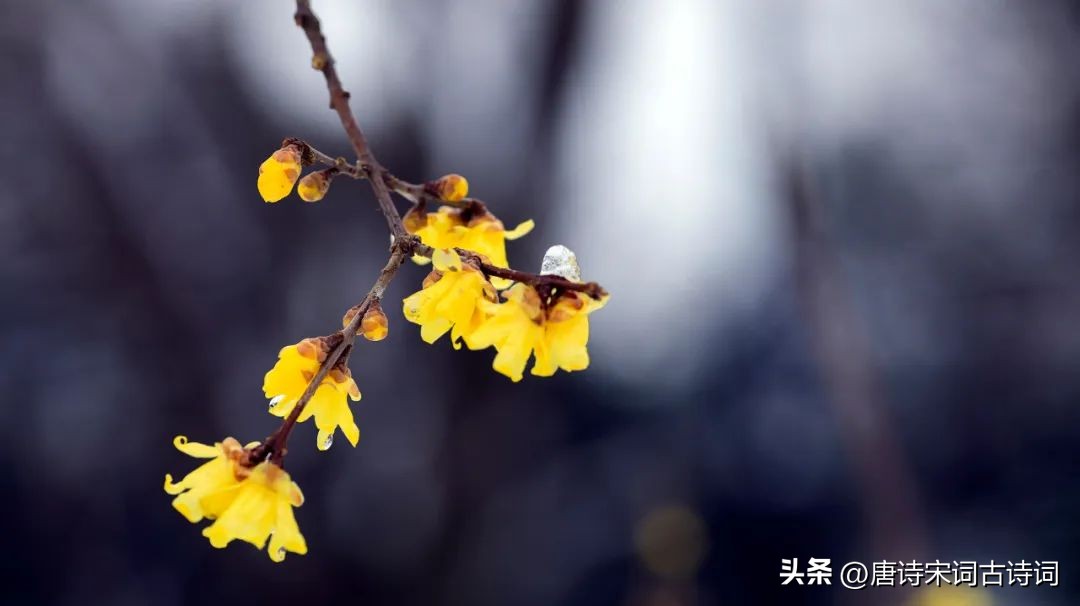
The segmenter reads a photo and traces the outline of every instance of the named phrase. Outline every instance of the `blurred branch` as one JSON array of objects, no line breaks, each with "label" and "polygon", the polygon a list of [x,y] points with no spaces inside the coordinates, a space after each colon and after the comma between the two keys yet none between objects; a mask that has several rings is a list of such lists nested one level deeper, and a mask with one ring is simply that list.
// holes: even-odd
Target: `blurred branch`
[{"label": "blurred branch", "polygon": [[874,553],[890,559],[914,558],[925,552],[925,530],[918,501],[916,484],[885,418],[885,398],[876,369],[871,362],[871,350],[863,322],[855,308],[824,226],[821,208],[809,168],[804,165],[804,159],[796,157],[790,160],[787,172],[796,254],[796,268],[799,293],[808,317],[814,349],[829,395],[862,495],[861,499]]}]

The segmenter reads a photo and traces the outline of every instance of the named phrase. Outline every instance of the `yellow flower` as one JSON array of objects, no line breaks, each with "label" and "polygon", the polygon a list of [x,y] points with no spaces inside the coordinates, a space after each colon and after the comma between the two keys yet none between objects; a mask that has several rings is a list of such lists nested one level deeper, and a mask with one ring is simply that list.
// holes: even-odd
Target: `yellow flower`
[{"label": "yellow flower", "polygon": [[567,291],[545,305],[535,288],[525,284],[516,284],[503,293],[504,303],[484,302],[480,304],[489,317],[471,335],[470,347],[494,346],[497,351],[492,368],[517,382],[522,379],[524,369],[531,355],[536,358],[530,373],[536,376],[552,376],[556,370],[573,371],[586,369],[590,361],[586,347],[589,334],[588,314],[606,304],[607,297],[597,300],[579,292]]},{"label": "yellow flower", "polygon": [[[461,240],[461,232],[465,229],[460,210],[443,205],[437,212],[428,212],[422,209],[412,208],[403,218],[403,224],[408,232],[420,237],[422,242],[436,249],[451,249],[456,247]],[[414,261],[420,264],[425,264],[430,261],[426,258],[414,255]]]},{"label": "yellow flower", "polygon": [[485,315],[480,306],[481,301],[496,301],[496,294],[494,288],[479,269],[470,263],[463,263],[458,254],[452,250],[436,250],[433,256],[435,269],[424,281],[423,289],[404,299],[403,310],[406,319],[421,326],[421,338],[428,343],[433,343],[445,333],[451,331],[451,342],[455,349],[459,349],[462,340],[472,349],[471,334],[485,321]]},{"label": "yellow flower", "polygon": [[[536,226],[531,219],[523,222],[510,231],[506,231],[501,221],[489,213],[484,212],[473,216],[468,222],[466,229],[462,234],[460,242],[457,246],[478,253],[487,257],[492,265],[503,268],[509,267],[506,252],[505,241],[517,239],[529,233]],[[504,286],[495,285],[501,288],[509,286],[509,282]]]},{"label": "yellow flower", "polygon": [[297,192],[299,197],[306,202],[316,202],[322,199],[327,192],[334,174],[332,168],[310,173],[301,178],[297,186]]},{"label": "yellow flower", "polygon": [[[283,418],[288,416],[325,359],[329,348],[325,339],[306,339],[297,344],[285,347],[280,351],[277,363],[265,376],[263,390],[266,397],[270,399],[269,411],[274,415]],[[361,395],[347,367],[335,368],[328,373],[298,417],[298,423],[313,417],[318,430],[317,447],[321,450],[327,450],[332,445],[334,432],[339,426],[353,447],[358,443],[359,431],[346,397],[359,402]]]},{"label": "yellow flower", "polygon": [[[477,210],[473,207],[460,209],[444,206],[433,212],[413,210],[406,214],[404,225],[409,232],[420,237],[423,243],[437,249],[463,248],[484,256],[493,266],[508,268],[505,241],[518,239],[530,232],[534,226],[533,220],[526,220],[510,231],[506,231],[501,221],[484,209]],[[491,282],[498,288],[508,287],[511,282],[495,277]],[[414,255],[414,262],[425,265],[429,260]]]},{"label": "yellow flower", "polygon": [[234,539],[246,541],[261,549],[269,541],[268,552],[271,559],[276,562],[283,561],[287,551],[302,555],[307,553],[306,541],[300,532],[292,510],[302,505],[304,500],[302,492],[283,469],[268,461],[256,465],[239,485],[227,490],[227,494],[216,495],[216,499],[228,503],[213,524],[203,530],[203,535],[209,539],[212,546],[223,549]]},{"label": "yellow flower", "polygon": [[174,483],[170,473],[165,476],[164,490],[170,495],[177,495],[173,502],[174,508],[190,521],[194,523],[206,518],[213,518],[221,512],[220,508],[214,509],[218,504],[211,500],[208,504],[212,509],[204,510],[203,498],[238,485],[240,480],[236,476],[236,464],[244,449],[238,441],[230,437],[212,446],[188,441],[185,436],[177,436],[174,440],[174,446],[183,453],[195,458],[212,459],[183,478],[180,482]]},{"label": "yellow flower", "polygon": [[293,145],[288,145],[276,151],[259,166],[258,189],[265,202],[272,203],[281,200],[290,193],[299,176],[301,169],[301,152]]},{"label": "yellow flower", "polygon": [[303,504],[303,496],[299,488],[284,470],[269,462],[263,462],[250,469],[240,463],[244,450],[234,438],[228,438],[213,446],[188,442],[184,436],[176,436],[173,445],[189,456],[210,460],[174,484],[170,475],[166,475],[164,488],[167,493],[177,496],[172,505],[190,521],[197,522],[205,518],[216,521],[202,531],[214,547],[222,548],[235,539],[244,540],[261,549],[269,541],[268,554],[273,561],[281,562],[287,551],[303,555],[307,552],[306,543],[298,528],[292,509]]}]

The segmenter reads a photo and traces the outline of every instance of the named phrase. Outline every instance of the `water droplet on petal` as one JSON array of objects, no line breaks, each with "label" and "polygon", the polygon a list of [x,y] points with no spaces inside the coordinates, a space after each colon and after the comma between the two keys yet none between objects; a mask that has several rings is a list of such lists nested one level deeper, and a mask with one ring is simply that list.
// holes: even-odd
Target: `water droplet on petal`
[{"label": "water droplet on petal", "polygon": [[284,399],[285,395],[284,394],[280,394],[272,398],[269,402],[269,409],[272,410]]},{"label": "water droplet on petal", "polygon": [[286,550],[284,546],[278,548],[277,553],[278,558],[282,559],[283,560],[284,559],[286,555]]},{"label": "water droplet on petal", "polygon": [[324,450],[328,449],[332,446],[334,438],[334,433],[328,433],[322,444]]}]

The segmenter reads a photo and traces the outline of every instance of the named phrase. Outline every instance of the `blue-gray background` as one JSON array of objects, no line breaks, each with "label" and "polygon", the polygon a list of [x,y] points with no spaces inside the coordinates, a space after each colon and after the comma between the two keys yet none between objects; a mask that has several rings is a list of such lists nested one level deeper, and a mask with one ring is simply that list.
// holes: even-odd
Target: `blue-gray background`
[{"label": "blue-gray background", "polygon": [[[888,604],[906,597],[899,591],[852,592],[779,586],[780,559],[1061,560],[1063,587],[994,592],[997,604],[1075,604],[1080,596],[1080,479],[1080,163],[1080,13],[1068,2],[684,0],[316,1],[355,110],[383,164],[414,182],[459,171],[510,227],[531,216],[539,228],[509,248],[513,265],[535,270],[546,247],[560,242],[577,251],[586,277],[604,283],[614,298],[593,320],[589,371],[513,384],[489,369],[491,355],[425,345],[391,302],[391,337],[356,350],[352,368],[365,398],[354,407],[363,440],[317,454],[311,426],[298,428],[287,465],[309,500],[296,514],[312,551],[278,566],[245,544],[217,551],[169,506],[161,478],[192,469],[171,438],[257,440],[275,427],[259,387],[280,346],[337,329],[341,313],[363,295],[384,260],[388,236],[365,183],[337,182],[325,202],[264,204],[255,192],[255,169],[286,135],[306,138],[333,155],[349,152],[288,1],[0,2],[0,369],[0,517],[3,521],[0,601],[6,604],[356,603],[361,604]],[[388,292],[392,303],[417,288],[425,271],[408,266]]]}]

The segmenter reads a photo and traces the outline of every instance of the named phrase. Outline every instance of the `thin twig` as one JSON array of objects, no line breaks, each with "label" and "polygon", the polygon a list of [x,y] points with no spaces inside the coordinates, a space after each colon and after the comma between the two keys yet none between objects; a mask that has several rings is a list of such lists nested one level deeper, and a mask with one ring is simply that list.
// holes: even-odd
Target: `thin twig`
[{"label": "thin twig", "polygon": [[349,322],[339,333],[342,337],[341,341],[328,353],[326,358],[289,414],[278,429],[259,445],[248,452],[249,463],[256,464],[269,456],[271,461],[280,466],[281,462],[287,451],[287,440],[300,415],[324,379],[339,361],[352,344],[365,312],[373,301],[380,300],[388,285],[393,279],[409,251],[408,240],[395,246],[387,263],[380,273],[378,278],[360,304],[356,307],[357,311]]},{"label": "thin twig", "polygon": [[[415,204],[420,203],[435,205],[446,205],[460,208],[471,207],[487,207],[481,200],[469,197],[458,200],[448,200],[433,194],[422,184],[411,183],[394,175],[388,170],[380,165],[378,169],[385,183],[390,190],[407,200]],[[313,154],[315,160],[323,164],[339,168],[345,174],[355,179],[368,179],[369,168],[360,163],[352,164],[339,157],[332,157],[304,142]]]},{"label": "thin twig", "polygon": [[350,141],[360,164],[365,170],[381,210],[393,235],[400,238],[406,234],[397,210],[393,203],[383,177],[382,171],[361,130],[349,105],[349,93],[345,91],[336,71],[333,58],[329,51],[318,19],[312,11],[309,0],[297,0],[294,18],[297,25],[303,29],[313,50],[312,66],[322,72],[325,78],[330,96],[330,107],[335,110]]},{"label": "thin twig", "polygon": [[[512,269],[499,267],[482,261],[480,257],[475,252],[459,248],[454,249],[460,256],[475,259],[482,271],[490,277],[498,277],[517,282],[528,284],[542,291],[547,291],[550,295],[554,290],[582,292],[595,299],[600,299],[608,294],[597,282],[575,282],[554,274],[533,274]],[[427,252],[419,252],[420,246],[417,247],[419,254],[430,258],[433,250],[425,245],[421,245]]]}]

